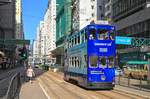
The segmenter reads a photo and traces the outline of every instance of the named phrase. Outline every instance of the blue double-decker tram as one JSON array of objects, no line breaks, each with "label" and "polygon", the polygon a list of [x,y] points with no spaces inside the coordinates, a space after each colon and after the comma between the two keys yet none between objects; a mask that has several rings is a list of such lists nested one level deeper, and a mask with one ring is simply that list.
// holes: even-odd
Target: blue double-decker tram
[{"label": "blue double-decker tram", "polygon": [[65,47],[65,57],[64,75],[64,80],[69,81],[74,81],[79,85],[86,88],[91,89],[113,89],[114,85],[115,76],[115,72],[114,68],[115,64],[115,59],[116,53],[115,42],[114,38],[115,34],[115,27],[113,26],[107,25],[91,24],[89,25],[88,25],[80,31],[75,33],[73,33],[66,38]]}]

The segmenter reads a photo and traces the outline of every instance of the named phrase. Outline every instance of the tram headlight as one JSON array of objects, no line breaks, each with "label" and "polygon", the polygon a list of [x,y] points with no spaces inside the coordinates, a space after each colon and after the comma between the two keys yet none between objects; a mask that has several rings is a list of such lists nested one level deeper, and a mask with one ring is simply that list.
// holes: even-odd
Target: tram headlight
[{"label": "tram headlight", "polygon": [[106,80],[106,76],[104,75],[102,75],[101,78],[101,80]]}]

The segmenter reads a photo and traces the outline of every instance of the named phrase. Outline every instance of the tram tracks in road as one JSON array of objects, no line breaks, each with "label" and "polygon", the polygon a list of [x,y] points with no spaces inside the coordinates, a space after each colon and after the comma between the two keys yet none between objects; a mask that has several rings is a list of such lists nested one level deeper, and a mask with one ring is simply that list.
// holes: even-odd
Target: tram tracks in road
[{"label": "tram tracks in road", "polygon": [[[101,97],[104,96],[105,98],[102,98],[102,99],[108,98],[108,99],[116,99],[116,96],[120,96],[120,97],[123,97],[121,99],[125,98],[124,99],[144,99],[143,97],[140,96],[137,96],[133,94],[130,94],[130,93],[126,93],[124,91],[118,91],[118,90],[109,90],[109,91],[103,93],[102,90],[101,91],[90,91],[90,93],[92,92],[94,94],[98,95],[98,96],[101,96]],[[62,79],[63,77],[62,75],[59,74],[57,74],[53,72],[49,73],[54,76],[57,77],[57,78]],[[110,93],[110,94],[106,94],[106,93]],[[112,96],[110,94],[112,94]],[[94,93],[93,92],[94,92]],[[114,95],[113,95],[114,94]]]},{"label": "tram tracks in road", "polygon": [[39,83],[42,85],[46,92],[49,96],[50,97],[52,98],[50,99],[59,99],[59,98],[55,92],[50,88],[52,87],[48,85],[51,83],[46,82],[45,78],[41,77],[39,78],[38,79]]},{"label": "tram tracks in road", "polygon": [[135,96],[128,94],[127,94],[123,92],[119,92],[115,90],[105,91],[101,91],[103,90],[99,91],[96,91],[96,93],[101,94],[106,96],[113,97],[110,99],[120,99],[118,98],[123,99],[144,99],[144,98],[136,96]]},{"label": "tram tracks in road", "polygon": [[[76,93],[76,94],[81,96],[84,97],[80,99],[111,99],[113,98],[108,96],[95,93],[92,91],[86,90],[79,87],[75,85],[73,85],[69,83],[63,81],[63,83],[58,85],[64,86],[62,87],[68,90],[66,91],[70,91],[69,92],[74,90],[75,89],[74,93]],[[63,80],[61,75],[59,75],[55,73],[51,72],[49,76],[48,74],[46,75],[50,77],[48,78],[52,78],[58,81],[62,81]],[[81,98],[76,98],[79,99]],[[54,77],[56,78],[53,78]]]},{"label": "tram tracks in road", "polygon": [[112,90],[112,92],[120,94],[126,96],[131,97],[133,99],[143,99],[144,97],[139,96],[129,93],[123,92],[125,91],[116,90]]},{"label": "tram tracks in road", "polygon": [[[47,79],[47,81],[51,81],[54,83],[59,87],[60,90],[62,90],[64,94],[66,93],[67,96],[68,96],[67,98],[63,98],[63,96],[61,97],[61,99],[67,99],[67,98],[69,99],[85,99],[74,92],[73,92],[73,90],[70,90],[66,88],[66,84],[64,83],[64,81],[58,80],[59,79],[53,78],[52,76],[49,76],[48,74],[46,74],[44,76]],[[68,98],[68,97],[71,97],[71,98]],[[58,91],[57,91],[58,92]],[[65,97],[65,96],[64,97]]]},{"label": "tram tracks in road", "polygon": [[[89,95],[90,93],[91,97],[90,99],[100,99],[98,98],[105,99],[115,99],[109,96],[110,95],[100,94],[95,91],[92,91],[79,88],[78,90],[83,91],[87,94],[85,95]],[[61,75],[57,74],[53,72],[50,73],[50,74],[56,77],[57,77],[58,80],[58,78],[61,79],[64,77]],[[77,87],[79,86],[74,86]]]}]

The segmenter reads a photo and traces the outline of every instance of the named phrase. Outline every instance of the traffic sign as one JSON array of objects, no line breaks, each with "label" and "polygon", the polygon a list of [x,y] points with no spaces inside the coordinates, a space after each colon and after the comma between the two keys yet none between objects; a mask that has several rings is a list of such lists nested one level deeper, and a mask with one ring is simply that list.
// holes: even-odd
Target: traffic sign
[{"label": "traffic sign", "polygon": [[29,45],[30,44],[30,40],[21,40],[17,39],[19,40],[15,40],[16,44],[28,44]]},{"label": "traffic sign", "polygon": [[117,44],[130,45],[131,45],[131,42],[132,38],[130,37],[117,36],[116,35],[115,42]]},{"label": "traffic sign", "polygon": [[0,44],[6,44],[4,45],[11,44],[25,44],[29,45],[30,44],[30,40],[26,40],[18,39],[0,39]]}]

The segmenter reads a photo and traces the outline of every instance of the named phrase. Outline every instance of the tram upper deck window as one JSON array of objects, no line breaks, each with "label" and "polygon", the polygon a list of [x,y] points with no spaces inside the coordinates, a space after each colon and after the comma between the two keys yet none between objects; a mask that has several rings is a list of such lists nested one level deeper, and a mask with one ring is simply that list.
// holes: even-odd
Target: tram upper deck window
[{"label": "tram upper deck window", "polygon": [[111,36],[114,36],[114,32],[105,30],[106,29],[99,29],[98,32],[98,39],[101,40],[112,40],[114,38]]},{"label": "tram upper deck window", "polygon": [[96,30],[94,29],[90,29],[89,32],[89,39],[92,40],[96,39]]},{"label": "tram upper deck window", "polygon": [[98,66],[98,56],[90,56],[90,66],[93,67],[93,68]]},{"label": "tram upper deck window", "polygon": [[114,40],[115,36],[115,32],[113,30],[111,31],[110,32],[110,39],[113,40]]},{"label": "tram upper deck window", "polygon": [[99,29],[98,32],[98,40],[105,40],[107,36],[107,31],[104,29]]}]

